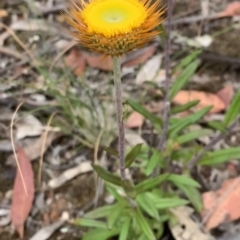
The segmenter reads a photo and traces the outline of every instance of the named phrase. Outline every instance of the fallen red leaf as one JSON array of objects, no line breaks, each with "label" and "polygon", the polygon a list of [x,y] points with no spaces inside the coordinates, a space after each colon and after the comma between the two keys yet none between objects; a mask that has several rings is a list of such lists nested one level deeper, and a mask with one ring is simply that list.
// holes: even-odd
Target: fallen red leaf
[{"label": "fallen red leaf", "polygon": [[211,229],[216,227],[220,225],[221,223],[228,222],[236,220],[240,217],[240,203],[239,199],[240,193],[240,178],[233,179],[229,179],[225,181],[220,189],[216,191],[210,191],[203,194],[202,196],[204,208],[203,213],[202,211],[203,218],[211,213],[205,225],[207,229]]},{"label": "fallen red leaf", "polygon": [[234,90],[232,85],[228,85],[226,86],[218,92],[216,94],[225,104],[227,106],[229,105],[234,95]]},{"label": "fallen red leaf", "polygon": [[238,1],[237,1],[230,3],[226,8],[226,9],[220,13],[219,14],[220,17],[227,17],[240,15],[240,2]]},{"label": "fallen red leaf", "polygon": [[135,128],[140,127],[142,126],[144,121],[144,117],[139,113],[137,112],[133,112],[129,117],[126,122],[125,126],[128,128]]},{"label": "fallen red leaf", "polygon": [[97,54],[83,53],[83,55],[85,59],[89,66],[103,70],[108,70],[108,71],[113,69],[113,62],[111,57],[110,56],[106,57],[102,54]]},{"label": "fallen red leaf", "polygon": [[157,48],[157,46],[155,45],[152,45],[148,46],[140,50],[138,50],[140,54],[135,57],[130,60],[127,60],[127,56],[125,62],[123,65],[125,67],[132,67],[142,63],[145,63],[155,52]]},{"label": "fallen red leaf", "polygon": [[64,60],[66,65],[73,71],[76,76],[82,75],[84,72],[86,63],[85,59],[80,51],[76,51],[78,50],[74,49],[75,48],[71,49],[70,53],[66,56]]},{"label": "fallen red leaf", "polygon": [[[13,193],[12,203],[11,208],[11,218],[12,224],[16,229],[19,234],[21,239],[23,238],[24,234],[24,224],[31,210],[34,197],[34,180],[32,168],[30,161],[28,157],[25,153],[23,149],[24,148],[19,147],[17,151],[17,155],[20,168],[24,179],[24,184],[21,177],[19,169],[17,169],[17,172],[14,184]],[[25,188],[26,186],[26,190],[25,192]]]},{"label": "fallen red leaf", "polygon": [[178,93],[174,98],[173,101],[174,103],[179,105],[183,105],[195,100],[200,100],[200,103],[192,109],[195,111],[197,111],[205,107],[209,106],[213,106],[211,110],[210,109],[210,113],[217,113],[222,111],[226,109],[226,105],[225,104],[217,95],[210,93],[198,91],[194,91],[190,90],[191,91],[183,90],[179,92]]}]

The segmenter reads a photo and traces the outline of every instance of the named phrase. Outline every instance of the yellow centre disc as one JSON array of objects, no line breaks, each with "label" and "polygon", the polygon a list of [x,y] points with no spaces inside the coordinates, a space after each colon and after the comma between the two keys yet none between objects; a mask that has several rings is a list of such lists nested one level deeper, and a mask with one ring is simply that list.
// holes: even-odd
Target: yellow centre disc
[{"label": "yellow centre disc", "polygon": [[138,27],[145,21],[147,14],[147,10],[143,4],[138,0],[93,0],[86,6],[82,13],[82,17],[84,21],[88,28],[88,32],[94,32],[102,34],[107,37],[111,37],[119,34],[123,34],[129,32],[133,29]]}]

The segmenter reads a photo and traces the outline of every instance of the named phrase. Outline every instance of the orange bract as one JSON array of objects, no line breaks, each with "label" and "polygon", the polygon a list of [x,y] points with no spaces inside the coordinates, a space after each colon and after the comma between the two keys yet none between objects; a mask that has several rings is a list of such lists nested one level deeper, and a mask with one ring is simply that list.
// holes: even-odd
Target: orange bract
[{"label": "orange bract", "polygon": [[91,50],[103,53],[106,55],[117,56],[137,48],[140,48],[153,39],[159,32],[156,28],[162,21],[161,17],[164,11],[160,8],[159,9],[160,0],[156,0],[152,5],[150,0],[89,0],[87,4],[81,0],[80,6],[74,5],[76,7],[69,7],[68,13],[65,14],[65,19],[71,27],[70,33],[84,46]]}]

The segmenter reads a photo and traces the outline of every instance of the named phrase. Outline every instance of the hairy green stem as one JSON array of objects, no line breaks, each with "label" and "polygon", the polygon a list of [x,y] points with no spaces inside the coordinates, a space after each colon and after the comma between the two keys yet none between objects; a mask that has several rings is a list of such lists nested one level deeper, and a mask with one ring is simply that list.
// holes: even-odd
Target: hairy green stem
[{"label": "hairy green stem", "polygon": [[121,179],[124,180],[126,179],[125,166],[125,136],[123,118],[122,96],[121,91],[122,93],[121,84],[121,58],[117,56],[113,56],[113,67],[114,77],[115,95],[116,111],[118,127],[118,131],[119,143],[118,147],[119,157],[119,162]]}]

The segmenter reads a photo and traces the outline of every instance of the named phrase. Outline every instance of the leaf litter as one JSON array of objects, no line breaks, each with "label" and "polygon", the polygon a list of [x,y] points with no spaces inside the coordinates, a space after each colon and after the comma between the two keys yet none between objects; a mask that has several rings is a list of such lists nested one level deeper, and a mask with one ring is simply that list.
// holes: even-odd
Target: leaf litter
[{"label": "leaf litter", "polygon": [[[86,83],[94,89],[93,99],[98,106],[98,98],[108,98],[108,106],[112,99],[109,93],[111,78],[107,72],[112,71],[112,62],[100,55],[91,54],[85,50],[73,47],[60,59],[65,65],[58,64],[52,68],[53,74],[48,76],[47,73],[38,72],[36,68],[32,68],[24,50],[13,43],[11,34],[7,31],[1,31],[0,36],[0,43],[4,50],[0,53],[3,58],[0,68],[0,73],[4,73],[4,81],[5,91],[1,87],[0,99],[2,104],[8,109],[14,108],[17,102],[24,98],[26,105],[24,110],[34,111],[39,107],[44,107],[52,102],[56,103],[55,99],[60,96],[55,93],[47,93],[49,86],[45,83],[50,79],[56,82],[56,89],[64,78],[71,82],[70,75],[64,72],[67,68],[79,77],[70,83],[62,92],[66,92],[69,86],[76,92],[83,92],[86,86],[82,84],[81,88],[75,87],[77,82],[86,80],[82,78],[86,73],[87,79]],[[44,60],[42,67],[49,66],[53,55],[58,57],[71,39],[59,29],[59,23],[62,24],[58,9],[63,9],[64,4],[50,1],[38,1],[35,9],[28,2],[26,8],[32,13],[19,16],[15,13],[18,9],[12,11],[10,0],[7,10],[3,9],[3,15],[7,14],[13,18],[3,17],[3,21],[9,20],[9,25],[15,33],[35,56]],[[132,68],[124,75],[123,84],[125,97],[144,98],[143,105],[151,111],[160,115],[163,109],[162,100],[163,94],[156,94],[146,90],[145,80],[154,80],[158,85],[163,86],[166,76],[165,69],[161,69],[159,62],[163,54],[162,43],[156,42],[144,48],[133,52],[123,57],[122,65],[123,69]],[[88,175],[83,172],[91,172],[90,162],[77,161],[78,157],[74,155],[85,155],[90,149],[79,151],[72,150],[80,146],[75,143],[69,145],[65,144],[73,137],[59,131],[55,132],[52,128],[48,135],[45,146],[44,163],[48,160],[48,165],[44,165],[43,171],[49,177],[43,183],[64,192],[65,196],[74,187],[73,182],[80,175],[83,182],[87,182]],[[52,110],[62,111],[55,104],[51,104],[51,108],[47,111],[40,111],[40,114],[28,114],[38,121],[22,119],[16,123],[16,132],[19,146],[26,154],[28,161],[38,159],[41,154],[43,130],[45,131],[44,116],[52,114]],[[181,105],[186,103],[192,99],[200,99],[201,102],[194,111],[213,104],[212,120],[223,119],[225,110],[227,109],[237,87],[232,82],[218,91],[214,91],[210,88],[206,89],[183,90],[186,92],[180,98],[173,100],[174,104]],[[205,28],[204,33],[198,29],[196,33],[194,27],[189,28],[190,36],[183,34],[182,28],[172,39],[174,47],[172,53],[187,49],[189,45],[207,49],[215,43],[215,37],[212,37],[211,23],[209,23],[210,29],[209,33]],[[188,239],[194,228],[197,237],[208,235],[201,228],[196,219],[192,219],[188,210],[184,208],[177,213],[180,222],[186,223],[187,230],[180,235],[174,235],[176,239]],[[43,240],[48,239],[63,224],[60,218],[51,218],[56,222],[40,221],[47,226],[35,228],[31,240],[39,239]],[[126,127],[133,128],[141,128],[144,134],[149,131],[145,125],[145,119],[134,111],[126,121]],[[138,143],[148,144],[144,135],[136,131],[127,129],[126,138],[128,146],[134,146]],[[14,156],[7,153],[12,151],[9,142],[8,136],[4,136],[0,150],[7,162],[14,162]],[[222,11],[215,11],[229,16],[238,15],[239,4],[234,3],[227,5],[226,1],[222,1]],[[62,147],[58,154],[58,166],[53,166],[53,161],[49,160],[59,145],[68,147]],[[23,70],[25,65],[30,66],[28,73],[19,75],[15,78],[18,64]],[[8,117],[0,116],[0,122],[7,126],[12,114],[11,111]],[[38,86],[36,80],[39,75],[44,77],[43,83]],[[208,81],[213,82],[215,77],[221,75],[218,71],[216,76],[207,75]],[[78,201],[84,198],[83,189],[79,189]],[[29,82],[33,88],[32,92],[24,91]],[[36,96],[44,99],[35,103],[31,100]],[[199,74],[198,86],[202,86],[199,82],[204,81],[203,75]],[[61,168],[65,160],[70,162],[65,169]],[[18,84],[12,85],[15,81],[7,81],[9,79],[17,79]],[[190,16],[192,8],[190,4],[188,9]],[[197,140],[206,145],[208,141]],[[98,125],[95,125],[97,134],[99,132]],[[8,50],[16,51],[15,56]],[[25,56],[19,60],[14,57]],[[176,5],[185,3],[176,1]],[[211,8],[205,10],[211,14]],[[67,191],[62,190],[67,184]],[[47,216],[40,212],[42,218]],[[182,16],[186,15],[186,7],[185,9]],[[65,100],[69,95],[64,93]],[[72,124],[66,120],[67,126]],[[60,238],[65,236],[62,231]],[[205,120],[210,121],[209,115]],[[73,158],[66,157],[73,154]],[[41,13],[45,14],[42,20]],[[218,81],[219,86],[224,84]],[[43,204],[47,204],[43,198]],[[182,8],[176,7],[177,11]],[[138,86],[136,80],[140,81]],[[85,136],[89,135],[87,130]],[[222,144],[219,148],[226,146]],[[148,69],[144,72],[140,70]],[[108,135],[103,137],[108,139]],[[51,194],[57,196],[55,192]],[[93,135],[92,140],[96,139]],[[37,36],[29,36],[31,34]],[[210,5],[205,5],[210,8]]]}]

